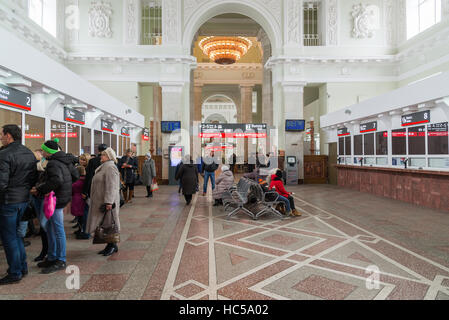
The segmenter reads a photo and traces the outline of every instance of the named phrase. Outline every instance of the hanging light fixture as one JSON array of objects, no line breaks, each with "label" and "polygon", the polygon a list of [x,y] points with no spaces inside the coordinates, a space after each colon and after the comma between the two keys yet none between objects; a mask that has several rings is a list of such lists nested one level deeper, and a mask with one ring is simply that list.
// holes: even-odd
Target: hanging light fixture
[{"label": "hanging light fixture", "polygon": [[218,64],[226,65],[233,64],[245,55],[252,46],[252,42],[248,38],[242,37],[219,37],[211,36],[203,39],[199,42],[199,46],[204,53],[213,61]]}]

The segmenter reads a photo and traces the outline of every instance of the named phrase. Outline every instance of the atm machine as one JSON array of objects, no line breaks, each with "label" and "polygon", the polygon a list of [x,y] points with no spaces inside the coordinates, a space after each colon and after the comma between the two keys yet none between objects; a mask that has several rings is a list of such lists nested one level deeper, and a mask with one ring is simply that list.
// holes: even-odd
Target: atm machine
[{"label": "atm machine", "polygon": [[175,179],[176,169],[177,165],[182,161],[184,154],[184,150],[183,146],[169,146],[169,185],[178,185],[178,181]]},{"label": "atm machine", "polygon": [[285,168],[286,180],[286,185],[298,185],[299,174],[298,161],[296,156],[286,156],[286,164]]}]

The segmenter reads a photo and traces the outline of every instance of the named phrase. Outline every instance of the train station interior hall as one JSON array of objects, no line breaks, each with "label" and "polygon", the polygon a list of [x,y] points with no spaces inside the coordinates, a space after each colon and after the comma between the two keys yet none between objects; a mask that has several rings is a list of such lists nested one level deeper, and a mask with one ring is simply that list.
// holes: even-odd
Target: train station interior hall
[{"label": "train station interior hall", "polygon": [[[0,226],[0,299],[21,300],[449,300],[449,0],[0,0],[0,138],[0,221],[15,221]],[[56,194],[68,185],[50,183],[56,162],[87,176],[78,178],[72,174],[72,200],[61,209],[51,209],[52,196],[45,187],[52,186]],[[13,185],[14,177],[29,169],[15,165],[30,159],[32,151],[42,180],[31,189]],[[12,193],[21,191],[31,198],[25,205],[12,203]],[[23,157],[12,156],[14,148],[22,148]],[[7,125],[17,125],[15,139]],[[18,208],[13,217],[7,216],[10,207]]]}]

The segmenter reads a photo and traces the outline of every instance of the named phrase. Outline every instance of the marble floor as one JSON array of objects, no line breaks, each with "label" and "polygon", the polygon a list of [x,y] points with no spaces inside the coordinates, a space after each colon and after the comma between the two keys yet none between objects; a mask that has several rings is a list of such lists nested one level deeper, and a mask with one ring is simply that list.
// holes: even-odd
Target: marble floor
[{"label": "marble floor", "polygon": [[[177,187],[162,186],[152,199],[145,198],[145,188],[137,187],[133,203],[124,206],[120,213],[122,233],[118,253],[108,257],[97,255],[104,245],[93,245],[91,240],[76,240],[70,222],[72,216],[66,214],[67,252],[67,265],[72,267],[54,274],[44,275],[32,260],[40,253],[41,240],[37,237],[30,238],[32,245],[26,248],[29,264],[29,275],[16,285],[0,286],[0,299],[152,299],[215,299],[278,299],[308,300],[377,299],[449,299],[449,214],[328,185],[307,185],[286,188],[294,193],[296,208],[304,214],[300,217],[281,220],[268,214],[255,222],[242,213],[228,220],[222,207],[213,207],[211,191],[205,196],[196,194],[190,206],[186,206],[183,197],[177,193]],[[7,268],[4,252],[0,249],[0,272],[4,273]],[[73,269],[80,270],[79,287],[71,279]]]}]

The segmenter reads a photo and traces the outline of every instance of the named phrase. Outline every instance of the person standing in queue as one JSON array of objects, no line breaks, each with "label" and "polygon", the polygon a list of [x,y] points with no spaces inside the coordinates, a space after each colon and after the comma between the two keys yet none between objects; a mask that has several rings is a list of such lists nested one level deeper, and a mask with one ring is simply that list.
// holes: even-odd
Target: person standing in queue
[{"label": "person standing in queue", "polygon": [[[126,149],[126,156],[122,157],[119,162],[118,166],[120,169],[121,177],[126,187],[123,191],[125,203],[132,202],[132,196],[133,198],[135,179],[134,170],[137,170],[138,166],[137,159],[132,156],[133,153],[131,149]],[[129,194],[128,192],[129,189]]]},{"label": "person standing in queue", "polygon": [[[89,211],[87,226],[87,230],[89,234],[94,233],[96,229],[101,223],[104,217],[103,226],[105,227],[110,226],[114,221],[120,233],[120,222],[119,218],[120,200],[120,174],[116,165],[117,161],[115,152],[112,148],[108,148],[100,154],[101,165],[97,170],[92,182],[91,203]],[[105,256],[109,256],[119,251],[116,243],[108,243],[105,248],[97,253]],[[104,205],[106,213],[101,210]]]},{"label": "person standing in queue", "polygon": [[198,180],[199,182],[198,175],[198,171],[197,167],[193,162],[193,161],[188,154],[184,159],[183,162],[184,163],[180,168],[178,172],[175,177],[176,180],[181,180],[182,187],[182,191],[186,201],[186,205],[190,205],[193,195],[197,192]]},{"label": "person standing in queue", "polygon": [[42,196],[54,191],[56,198],[56,207],[52,216],[48,219],[47,226],[48,250],[47,259],[37,264],[39,268],[43,268],[42,273],[46,274],[55,272],[66,268],[66,237],[64,227],[64,219],[63,208],[71,201],[72,195],[72,183],[78,180],[80,176],[78,171],[73,164],[73,156],[60,151],[56,140],[47,140],[41,147],[45,157],[48,161],[44,175],[44,183],[32,188],[31,193]]},{"label": "person standing in queue", "polygon": [[[81,232],[77,232],[76,235],[77,239],[89,239],[90,235],[86,232],[87,228],[87,223],[89,211],[89,201],[91,190],[92,181],[95,174],[96,169],[101,165],[101,158],[100,154],[109,147],[105,144],[100,144],[97,149],[98,149],[99,156],[91,156],[87,161],[85,182],[83,186],[82,194],[82,198],[85,200],[84,213],[81,220]],[[83,165],[84,161],[82,159],[79,164]]]},{"label": "person standing in queue", "polygon": [[23,276],[28,275],[28,269],[24,244],[18,233],[18,227],[30,199],[30,191],[36,182],[37,178],[36,158],[30,150],[21,144],[22,134],[21,128],[16,125],[13,124],[9,125],[5,125],[0,132],[0,137],[2,145],[0,152],[0,233],[2,242],[8,265],[7,275],[0,280],[0,285],[10,284],[19,282]]}]

